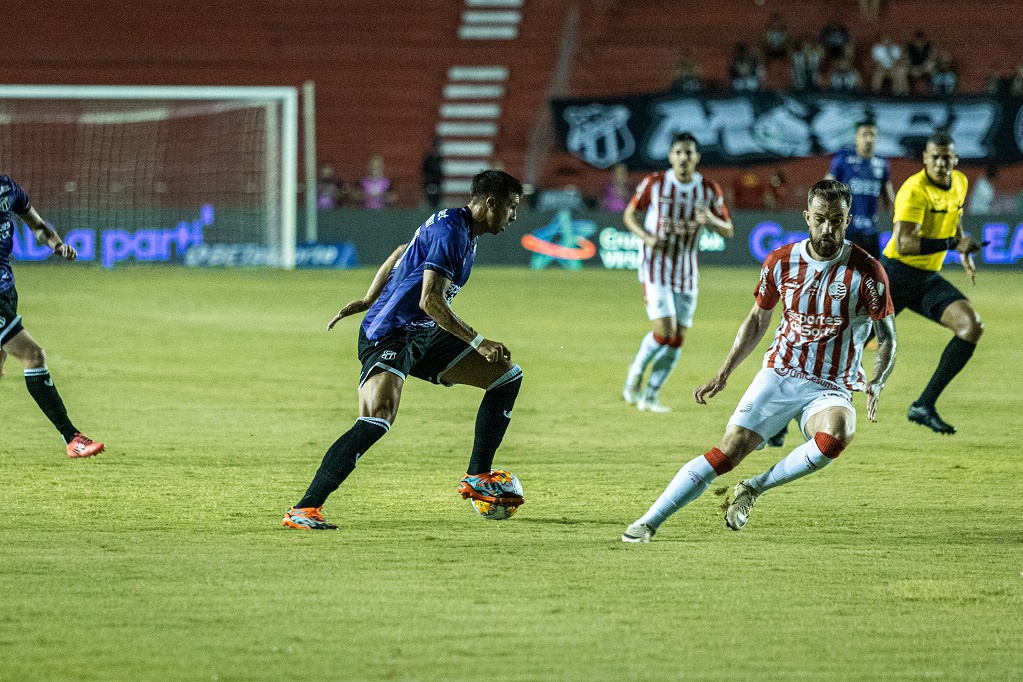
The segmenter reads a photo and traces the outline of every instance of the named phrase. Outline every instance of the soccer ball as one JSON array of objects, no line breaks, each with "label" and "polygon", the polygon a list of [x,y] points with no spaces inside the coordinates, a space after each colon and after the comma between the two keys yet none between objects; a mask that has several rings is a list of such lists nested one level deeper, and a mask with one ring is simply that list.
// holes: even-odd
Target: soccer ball
[{"label": "soccer ball", "polygon": [[491,472],[487,488],[490,495],[478,493],[469,497],[473,507],[481,517],[491,520],[503,520],[512,517],[524,502],[523,489],[520,481],[514,474],[507,470],[499,469]]}]

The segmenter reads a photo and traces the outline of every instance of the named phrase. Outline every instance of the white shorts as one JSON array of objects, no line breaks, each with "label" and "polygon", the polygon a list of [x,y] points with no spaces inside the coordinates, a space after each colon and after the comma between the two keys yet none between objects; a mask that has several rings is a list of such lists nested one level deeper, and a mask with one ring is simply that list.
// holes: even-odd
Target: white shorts
[{"label": "white shorts", "polygon": [[698,290],[694,289],[682,292],[674,292],[670,286],[657,284],[643,283],[644,300],[649,320],[665,318],[675,318],[680,326],[687,328],[692,328],[698,297]]},{"label": "white shorts", "polygon": [[779,432],[798,414],[800,430],[807,440],[814,435],[805,433],[805,424],[813,416],[830,407],[842,407],[850,410],[855,418],[851,392],[841,387],[827,387],[806,379],[781,376],[772,368],[763,368],[756,376],[743,396],[727,425],[737,425],[755,432],[766,440]]}]

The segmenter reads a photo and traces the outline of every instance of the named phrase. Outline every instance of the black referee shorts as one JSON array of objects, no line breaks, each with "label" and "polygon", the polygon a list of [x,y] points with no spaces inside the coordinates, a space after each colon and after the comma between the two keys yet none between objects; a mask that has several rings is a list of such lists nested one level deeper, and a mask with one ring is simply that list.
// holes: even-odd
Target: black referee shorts
[{"label": "black referee shorts", "polygon": [[845,239],[859,246],[876,259],[880,259],[881,253],[879,235],[875,233],[846,232]]},{"label": "black referee shorts", "polygon": [[440,376],[473,350],[469,344],[439,327],[423,329],[395,331],[378,340],[369,340],[360,327],[358,355],[362,365],[360,376],[360,388],[375,368],[391,372],[405,379],[412,376],[437,384],[451,385],[441,381]]},{"label": "black referee shorts", "polygon": [[907,308],[940,324],[942,314],[951,303],[968,298],[936,271],[924,270],[907,265],[903,262],[882,256],[881,262],[889,278],[890,291],[896,314]]}]

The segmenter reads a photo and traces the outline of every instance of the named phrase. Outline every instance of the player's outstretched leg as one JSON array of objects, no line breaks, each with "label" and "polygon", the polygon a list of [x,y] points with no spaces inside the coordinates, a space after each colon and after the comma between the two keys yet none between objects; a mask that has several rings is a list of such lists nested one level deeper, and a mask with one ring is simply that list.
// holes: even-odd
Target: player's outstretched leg
[{"label": "player's outstretched leg", "polygon": [[762,474],[738,483],[734,490],[734,498],[726,509],[725,520],[728,528],[738,531],[744,527],[748,521],[750,513],[759,496],[771,489],[798,479],[818,471],[839,456],[847,444],[828,433],[819,430],[811,440],[796,448],[783,459]]},{"label": "player's outstretched leg", "polygon": [[104,451],[105,446],[82,435],[70,420],[65,406],[47,369],[44,350],[36,343],[26,331],[20,330],[5,346],[5,351],[23,363],[27,390],[40,408],[61,435],[66,445],[66,453],[71,458],[84,458],[96,455]]},{"label": "player's outstretched leg", "polygon": [[681,335],[670,337],[667,341],[667,346],[654,359],[647,388],[640,399],[638,406],[640,410],[658,413],[670,412],[671,408],[660,403],[659,398],[659,393],[671,372],[675,369],[680,359],[683,337]]},{"label": "player's outstretched leg", "polygon": [[708,452],[690,461],[680,469],[669,485],[644,515],[628,527],[621,537],[622,541],[629,543],[648,543],[661,524],[674,513],[700,496],[715,478],[731,470],[734,465],[721,449],[715,447]]},{"label": "player's outstretched leg", "polygon": [[387,433],[396,416],[404,380],[391,372],[377,371],[369,376],[359,389],[360,415],[352,428],[335,441],[326,452],[312,482],[301,500],[284,515],[283,526],[303,530],[332,530],[338,527],[323,520],[321,509],[330,494],[334,492],[354,470],[358,459],[381,438]]},{"label": "player's outstretched leg", "polygon": [[631,405],[638,403],[643,394],[642,381],[645,370],[654,360],[656,356],[668,347],[666,338],[651,331],[644,336],[638,351],[629,369],[623,392],[623,397],[626,402]]},{"label": "player's outstretched leg", "polygon": [[492,481],[491,474],[494,458],[508,428],[514,405],[522,383],[522,370],[517,364],[512,366],[504,374],[489,385],[477,413],[474,444],[466,475],[459,483],[459,492],[464,497],[470,497],[473,491],[486,495],[495,496],[501,495],[500,482]]}]

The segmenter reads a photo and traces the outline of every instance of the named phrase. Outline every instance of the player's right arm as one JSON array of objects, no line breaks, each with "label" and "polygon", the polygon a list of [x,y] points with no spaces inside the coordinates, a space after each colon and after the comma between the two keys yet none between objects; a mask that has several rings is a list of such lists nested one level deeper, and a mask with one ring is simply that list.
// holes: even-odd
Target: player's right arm
[{"label": "player's right arm", "polygon": [[623,222],[628,230],[640,238],[647,246],[653,250],[663,249],[666,243],[665,239],[646,231],[639,219],[644,216],[650,205],[650,196],[651,176],[647,176],[638,186],[635,194],[623,214]]},{"label": "player's right arm", "polygon": [[511,352],[501,343],[484,338],[454,313],[445,295],[452,281],[439,271],[428,268],[424,270],[420,308],[443,329],[469,344],[489,362],[511,359]]},{"label": "player's right arm", "polygon": [[759,303],[755,303],[747,317],[740,326],[733,344],[722,366],[711,380],[694,390],[694,397],[697,403],[706,405],[706,399],[714,396],[725,388],[730,375],[752,352],[763,338],[771,323],[772,310],[760,307]]},{"label": "player's right arm", "polygon": [[34,207],[28,206],[26,211],[18,214],[26,224],[34,233],[38,242],[46,244],[59,256],[69,261],[75,260],[77,253],[74,248],[66,244],[52,227],[44,221]]},{"label": "player's right arm", "polygon": [[407,244],[402,244],[396,248],[378,270],[364,298],[352,301],[345,305],[329,323],[327,329],[331,330],[341,319],[368,310],[379,297],[382,292],[392,270],[407,248]]}]

